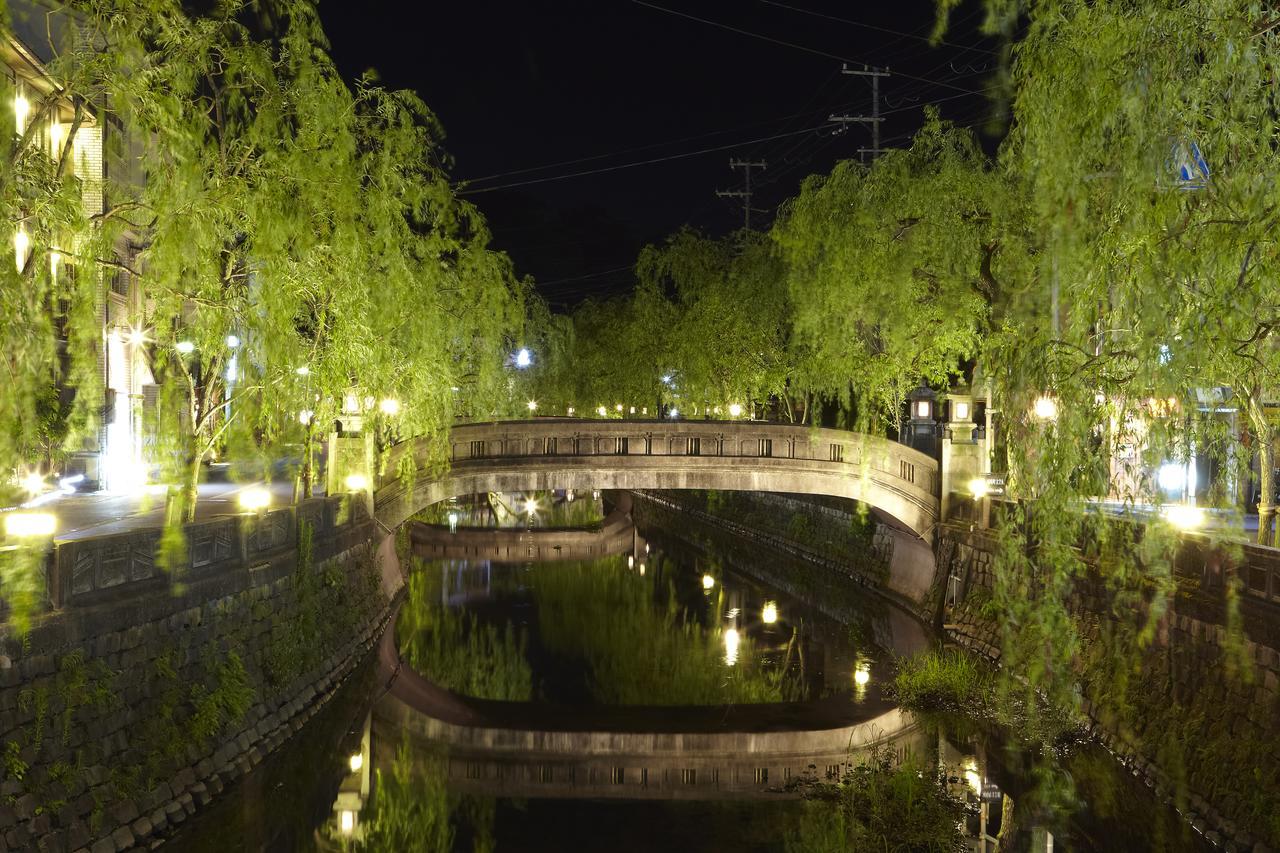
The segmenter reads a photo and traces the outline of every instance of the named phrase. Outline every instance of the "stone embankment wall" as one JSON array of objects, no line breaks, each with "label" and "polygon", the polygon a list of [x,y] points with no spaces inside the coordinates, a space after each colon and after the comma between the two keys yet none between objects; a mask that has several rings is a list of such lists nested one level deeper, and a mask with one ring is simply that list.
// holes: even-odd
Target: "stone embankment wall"
[{"label": "stone embankment wall", "polygon": [[[1125,652],[1129,612],[1117,606],[1098,579],[1082,582],[1072,605],[1087,634],[1079,663],[1080,687],[1093,732],[1132,772],[1181,811],[1195,829],[1222,849],[1264,851],[1280,847],[1280,644],[1280,607],[1268,599],[1272,583],[1262,576],[1275,571],[1275,552],[1245,547],[1241,591],[1234,609],[1228,607],[1227,558],[1201,538],[1189,538],[1182,546],[1175,564],[1176,592],[1149,645]],[[938,549],[939,574],[960,603],[949,612],[945,629],[951,639],[998,664],[1002,642],[991,609],[996,543],[987,532],[949,523],[941,532]],[[1240,631],[1226,627],[1238,618]]]},{"label": "stone embankment wall", "polygon": [[368,516],[335,500],[311,502],[258,517],[214,522],[216,535],[188,537],[187,565],[169,574],[154,567],[145,533],[61,543],[51,562],[52,599],[62,605],[38,616],[28,634],[4,636],[0,646],[0,850],[91,851],[95,853],[149,847],[260,762],[318,710],[375,643],[389,616],[389,593],[397,584],[393,547],[374,548],[381,534]]},{"label": "stone embankment wall", "polygon": [[798,558],[877,591],[909,611],[929,622],[934,612],[929,593],[935,588],[935,565],[931,548],[915,535],[873,518],[859,516],[856,502],[847,499],[766,493],[731,493],[734,506],[717,508],[705,493],[674,491],[648,491],[635,493],[650,502],[660,504]]}]

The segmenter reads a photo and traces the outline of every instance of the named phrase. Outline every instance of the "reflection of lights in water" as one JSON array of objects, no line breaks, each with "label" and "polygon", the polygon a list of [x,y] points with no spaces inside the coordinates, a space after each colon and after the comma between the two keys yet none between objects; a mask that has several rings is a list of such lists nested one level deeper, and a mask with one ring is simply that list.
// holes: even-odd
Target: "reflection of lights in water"
[{"label": "reflection of lights in water", "polygon": [[645,543],[645,553],[648,554],[650,553],[650,547],[649,543]]},{"label": "reflection of lights in water", "polygon": [[762,612],[762,621],[766,624],[775,624],[778,618],[778,610],[775,602],[770,601],[765,603]]},{"label": "reflection of lights in water", "polygon": [[734,607],[726,612],[726,618],[731,620],[736,619],[740,614],[740,608]]},{"label": "reflection of lights in water", "polygon": [[639,572],[640,576],[644,577],[646,570],[646,564],[642,562],[639,565]]},{"label": "reflection of lights in water", "polygon": [[865,664],[859,666],[854,673],[854,682],[860,687],[866,686],[869,683],[870,677],[869,667]]},{"label": "reflection of lights in water", "polygon": [[340,829],[343,834],[353,834],[355,823],[355,812],[350,810],[344,810],[340,812],[339,821]]},{"label": "reflection of lights in water", "polygon": [[737,663],[739,653],[740,637],[739,632],[733,628],[729,628],[724,633],[725,657],[725,663],[731,666]]},{"label": "reflection of lights in water", "polygon": [[634,568],[635,560],[634,556],[629,555],[627,559],[627,564],[629,569]]},{"label": "reflection of lights in water", "polygon": [[450,529],[450,532],[456,532],[459,518],[458,513],[450,511],[447,517]]},{"label": "reflection of lights in water", "polygon": [[360,753],[353,753],[349,759],[349,766],[352,773],[359,772],[363,765],[363,755]]},{"label": "reflection of lights in water", "polygon": [[705,591],[713,588],[715,584],[715,580],[713,576],[709,574],[704,574],[702,577],[702,585]]}]

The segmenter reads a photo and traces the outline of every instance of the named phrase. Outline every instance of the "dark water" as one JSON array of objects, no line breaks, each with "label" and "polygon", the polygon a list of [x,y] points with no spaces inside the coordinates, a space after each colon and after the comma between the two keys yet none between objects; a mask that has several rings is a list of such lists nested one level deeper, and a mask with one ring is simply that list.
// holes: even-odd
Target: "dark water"
[{"label": "dark water", "polygon": [[[876,714],[893,705],[885,693],[894,657],[927,647],[928,634],[911,616],[862,591],[805,590],[804,571],[779,556],[749,548],[725,554],[691,530],[641,529],[630,552],[581,563],[512,564],[451,562],[416,565],[395,632],[403,660],[456,692],[493,700],[531,703],[543,715],[672,705],[672,719],[690,708],[797,708],[827,726]],[[548,851],[783,851],[861,849],[817,842],[834,822],[828,804],[791,798],[774,778],[770,794],[653,799],[488,796],[474,782],[452,773],[447,750],[400,739],[369,723],[370,711],[384,691],[370,660],[304,732],[196,818],[167,847],[176,850],[413,849]],[[964,807],[965,850],[1204,850],[1171,809],[1161,805],[1099,747],[1087,744],[1046,757],[1015,748],[1007,734],[967,719],[920,720],[890,749],[923,758],[944,777],[940,787]],[[900,849],[915,815],[890,815],[880,849]],[[542,495],[540,515],[576,525],[583,511],[558,509],[552,496]],[[360,771],[351,773],[352,755],[362,756]],[[479,508],[467,520],[484,520]]]}]

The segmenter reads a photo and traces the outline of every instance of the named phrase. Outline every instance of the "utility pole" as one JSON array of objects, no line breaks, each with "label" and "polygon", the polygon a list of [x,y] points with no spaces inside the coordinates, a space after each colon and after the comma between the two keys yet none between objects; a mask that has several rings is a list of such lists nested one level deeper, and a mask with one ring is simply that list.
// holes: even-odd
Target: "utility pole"
[{"label": "utility pole", "polygon": [[745,177],[745,189],[736,191],[728,191],[716,190],[716,196],[724,198],[743,198],[744,228],[750,229],[751,200],[752,196],[751,181],[752,168],[765,169],[767,165],[765,161],[756,161],[738,160],[730,158],[729,164],[732,169],[743,168]]},{"label": "utility pole", "polygon": [[880,126],[883,120],[880,114],[880,78],[891,76],[888,67],[880,69],[866,66],[862,69],[850,69],[846,63],[842,68],[842,74],[869,77],[872,84],[872,105],[871,116],[830,115],[828,120],[844,124],[853,123],[870,124],[872,133],[872,148],[858,148],[860,156],[870,154],[873,159],[882,152],[880,144],[881,135]]}]

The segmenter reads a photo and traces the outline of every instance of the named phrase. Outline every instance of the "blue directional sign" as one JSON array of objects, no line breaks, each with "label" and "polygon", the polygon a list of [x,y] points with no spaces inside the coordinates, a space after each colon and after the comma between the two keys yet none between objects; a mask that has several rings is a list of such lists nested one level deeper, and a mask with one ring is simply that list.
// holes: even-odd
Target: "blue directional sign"
[{"label": "blue directional sign", "polygon": [[1203,189],[1207,184],[1210,177],[1210,169],[1197,143],[1189,139],[1181,139],[1173,141],[1168,164],[1177,186],[1185,190]]}]

